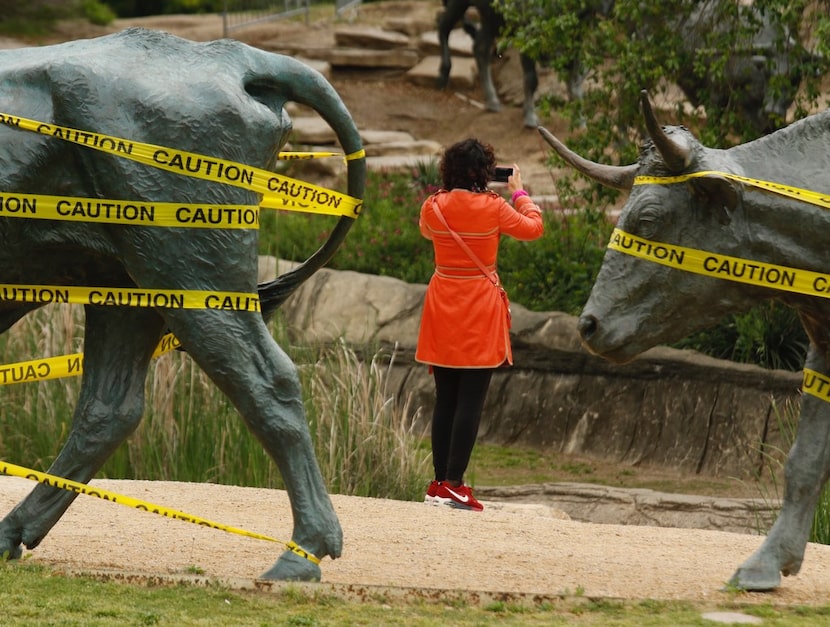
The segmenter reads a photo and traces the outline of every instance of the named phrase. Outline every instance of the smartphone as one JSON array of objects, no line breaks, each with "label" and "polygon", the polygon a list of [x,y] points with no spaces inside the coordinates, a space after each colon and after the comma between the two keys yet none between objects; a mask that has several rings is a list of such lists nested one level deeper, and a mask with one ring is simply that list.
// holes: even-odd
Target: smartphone
[{"label": "smartphone", "polygon": [[504,183],[508,182],[508,178],[513,175],[513,168],[511,167],[496,166],[495,169],[494,181]]}]

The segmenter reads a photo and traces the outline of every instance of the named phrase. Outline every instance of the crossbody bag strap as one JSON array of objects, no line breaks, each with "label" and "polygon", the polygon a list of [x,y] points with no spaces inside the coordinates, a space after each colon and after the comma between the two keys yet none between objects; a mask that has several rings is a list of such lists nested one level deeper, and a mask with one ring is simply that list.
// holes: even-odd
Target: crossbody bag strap
[{"label": "crossbody bag strap", "polygon": [[460,235],[450,228],[438,205],[433,197],[432,202],[432,206],[436,215],[451,235],[456,241],[462,249],[479,268],[482,272],[495,286],[500,287],[499,282],[495,273],[487,269],[486,267],[470,248]]}]

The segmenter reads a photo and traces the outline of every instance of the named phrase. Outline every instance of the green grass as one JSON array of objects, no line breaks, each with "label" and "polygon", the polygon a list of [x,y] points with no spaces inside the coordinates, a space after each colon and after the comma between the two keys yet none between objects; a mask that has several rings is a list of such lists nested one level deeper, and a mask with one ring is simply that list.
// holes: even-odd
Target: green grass
[{"label": "green grass", "polygon": [[357,597],[346,589],[288,584],[270,592],[232,590],[218,585],[159,584],[143,585],[109,582],[85,576],[66,576],[57,571],[24,562],[0,563],[0,602],[3,626],[59,625],[63,626],[168,625],[254,626],[397,625],[434,627],[478,625],[574,625],[619,627],[709,625],[713,623],[701,617],[703,612],[721,611],[738,612],[761,618],[766,627],[826,624],[830,617],[830,605],[781,607],[772,604],[742,603],[739,592],[726,602],[701,604],[659,600],[625,601],[584,597],[579,589],[547,599],[476,602],[474,595],[467,597],[453,593],[398,596],[381,591]]},{"label": "green grass", "polygon": [[557,482],[572,482],[596,484],[629,489],[641,488],[664,492],[729,497],[760,498],[765,487],[753,481],[744,481],[729,477],[716,477],[678,472],[662,467],[616,463],[592,458],[578,457],[557,452],[519,447],[510,447],[478,443],[474,450],[466,480],[474,486],[503,486]]}]

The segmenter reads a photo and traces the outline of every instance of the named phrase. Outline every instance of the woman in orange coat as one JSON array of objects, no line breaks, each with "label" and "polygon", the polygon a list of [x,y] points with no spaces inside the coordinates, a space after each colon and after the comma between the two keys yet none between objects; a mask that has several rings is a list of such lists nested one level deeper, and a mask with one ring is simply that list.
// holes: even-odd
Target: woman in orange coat
[{"label": "woman in orange coat", "polygon": [[425,502],[478,511],[484,510],[463,479],[475,442],[486,395],[493,371],[500,366],[512,364],[509,311],[496,274],[498,247],[501,235],[508,235],[521,240],[535,240],[543,234],[541,211],[524,190],[517,165],[507,180],[513,206],[487,187],[494,176],[496,162],[493,148],[474,139],[466,139],[448,148],[441,159],[440,168],[444,188],[430,197],[421,205],[420,232],[433,242],[435,269],[426,293],[415,359],[429,365],[435,380],[436,396],[431,435],[435,477],[428,489]]}]

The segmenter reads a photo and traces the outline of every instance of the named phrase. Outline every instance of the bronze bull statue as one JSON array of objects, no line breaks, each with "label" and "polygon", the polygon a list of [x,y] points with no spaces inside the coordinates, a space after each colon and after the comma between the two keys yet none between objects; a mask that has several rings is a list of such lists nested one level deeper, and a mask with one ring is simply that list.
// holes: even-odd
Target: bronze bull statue
[{"label": "bronze bull statue", "polygon": [[[444,10],[438,15],[437,26],[441,58],[437,83],[439,89],[448,88],[452,63],[449,42],[449,36],[456,24],[461,20],[465,31],[473,39],[473,52],[487,110],[494,112],[501,112],[501,102],[492,77],[492,58],[498,36],[504,25],[504,20],[494,7],[491,0],[443,0]],[[535,60],[525,54],[520,54],[520,62],[523,73],[523,103],[524,125],[529,128],[535,128],[539,123],[535,108],[535,94],[538,87],[538,78]],[[466,20],[465,13],[471,7],[475,7],[480,16],[480,25],[476,25]]]},{"label": "bronze bull statue", "polygon": [[[226,296],[203,308],[111,306],[118,302],[95,301],[85,305],[84,376],[68,439],[47,472],[86,484],[137,426],[143,414],[145,378],[153,351],[167,329],[232,402],[280,469],[291,503],[294,525],[291,543],[262,578],[281,580],[320,580],[319,558],[340,556],[343,536],[314,455],[295,366],[271,337],[264,321],[290,293],[330,259],[355,219],[343,214],[325,244],[301,266],[269,283],[257,285],[258,230],[251,228],[183,228],[12,217],[8,199],[28,194],[90,199],[71,206],[82,213],[129,214],[127,207],[145,207],[163,203],[201,203],[204,216],[216,208],[238,217],[260,202],[261,193],[237,184],[247,171],[265,171],[267,189],[290,188],[299,204],[309,199],[301,186],[270,171],[292,127],[283,107],[289,100],[311,106],[335,131],[348,160],[348,197],[359,203],[365,185],[365,161],[358,131],[338,94],[318,72],[292,58],[272,54],[229,40],[198,44],[157,32],[133,28],[116,35],[52,46],[0,52],[0,277],[5,289],[0,300],[0,326],[4,331],[43,302],[19,300],[10,285],[99,286],[108,289],[205,291]],[[0,521],[0,555],[13,559],[42,541],[78,494],[39,484]],[[150,153],[163,169],[93,149],[121,145],[111,138],[165,147]],[[22,131],[21,119],[38,120],[37,132]],[[219,181],[182,176],[198,169]],[[188,157],[172,156],[173,150],[186,151]],[[241,301],[258,307],[235,307]]]},{"label": "bronze bull statue", "polygon": [[830,110],[816,114],[762,138],[725,150],[707,149],[684,127],[660,127],[645,91],[640,98],[649,137],[636,164],[615,166],[591,162],[574,153],[543,128],[539,132],[566,162],[598,183],[630,192],[590,296],[577,325],[587,349],[614,362],[626,362],[655,345],[674,342],[694,332],[715,325],[724,315],[740,312],[765,299],[776,299],[796,309],[810,340],[797,435],[785,464],[786,482],[781,512],[760,548],[736,570],[729,583],[744,590],[765,591],[780,586],[780,576],[799,573],[821,491],[830,474],[830,280],[827,240],[830,232]]}]

